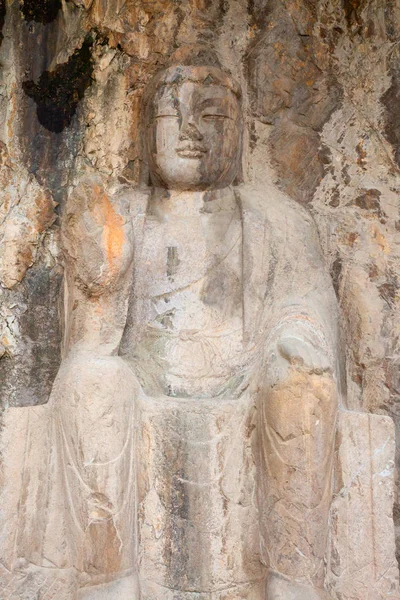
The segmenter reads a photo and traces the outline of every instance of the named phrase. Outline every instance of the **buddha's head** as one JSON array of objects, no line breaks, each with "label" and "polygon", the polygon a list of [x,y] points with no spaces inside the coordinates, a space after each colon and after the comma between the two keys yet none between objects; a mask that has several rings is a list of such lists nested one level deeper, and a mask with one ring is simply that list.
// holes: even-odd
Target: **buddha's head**
[{"label": "buddha's head", "polygon": [[172,58],[172,65],[157,74],[146,88],[143,99],[144,121],[144,149],[152,183],[157,186],[178,190],[206,190],[223,188],[233,183],[240,170],[242,142],[242,119],[240,87],[220,66],[214,53],[201,46],[191,46],[177,51]]}]

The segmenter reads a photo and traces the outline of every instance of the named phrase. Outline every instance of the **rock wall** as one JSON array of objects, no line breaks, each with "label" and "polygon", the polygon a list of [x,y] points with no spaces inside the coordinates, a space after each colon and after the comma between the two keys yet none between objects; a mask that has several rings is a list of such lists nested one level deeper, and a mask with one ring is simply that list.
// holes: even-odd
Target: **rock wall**
[{"label": "rock wall", "polygon": [[[45,404],[61,358],[62,314],[62,260],[59,241],[59,223],[68,187],[85,174],[96,171],[108,182],[137,182],[141,173],[139,104],[144,85],[176,48],[187,42],[204,41],[214,46],[246,91],[246,149],[243,170],[245,180],[272,181],[313,213],[340,303],[349,408],[393,416],[398,434],[398,463],[400,467],[400,314],[399,290],[400,224],[399,201],[400,131],[399,6],[395,0],[39,0],[0,0],[0,184],[0,391],[3,405]],[[400,505],[395,505],[395,516],[400,546]]]}]

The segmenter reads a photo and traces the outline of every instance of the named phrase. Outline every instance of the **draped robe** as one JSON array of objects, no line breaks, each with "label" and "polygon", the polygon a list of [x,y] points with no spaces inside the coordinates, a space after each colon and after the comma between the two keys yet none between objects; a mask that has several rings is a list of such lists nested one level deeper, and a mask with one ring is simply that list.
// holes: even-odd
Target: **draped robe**
[{"label": "draped robe", "polygon": [[[311,388],[309,413],[314,411],[313,399],[319,394],[327,408],[320,415],[326,422],[321,436],[303,437],[301,454],[309,454],[309,489],[297,508],[302,520],[315,505],[322,506],[321,518],[315,521],[324,531],[327,527],[337,395],[340,391],[341,369],[339,362],[336,300],[329,275],[323,262],[315,227],[309,214],[274,187],[259,188],[246,185],[235,189],[242,216],[243,236],[243,324],[245,349],[257,354],[257,366],[244,399],[257,413],[258,448],[255,452],[258,505],[251,514],[260,521],[261,562],[274,569],[285,563],[280,554],[292,552],[279,547],[275,553],[271,546],[287,535],[283,527],[278,535],[274,505],[279,494],[289,494],[289,504],[293,502],[293,491],[287,490],[275,475],[276,470],[297,470],[281,455],[277,466],[274,455],[296,436],[288,429],[286,441],[279,431],[291,419],[290,410],[280,411],[279,388],[283,390],[288,377],[298,377],[299,404]],[[87,363],[75,362],[76,350],[72,343],[54,386],[46,417],[49,424],[46,449],[48,453],[49,484],[44,505],[45,517],[20,508],[19,520],[25,533],[36,531],[36,541],[27,546],[21,529],[10,553],[10,565],[20,556],[33,563],[48,566],[49,561],[59,569],[76,569],[80,574],[80,586],[110,581],[123,574],[134,572],[139,563],[137,512],[148,490],[144,484],[146,465],[143,459],[143,440],[138,433],[136,404],[147,402],[142,390],[117,354],[123,326],[113,333],[113,344],[96,358],[96,347],[90,348]],[[328,358],[330,375],[301,369],[281,375],[278,342],[286,333],[308,342]],[[140,255],[148,192],[122,188],[111,201],[118,207],[118,197],[130,204],[130,218],[133,224],[133,293],[130,310],[136,311],[134,268],[135,257]],[[323,542],[316,558],[310,555],[300,562],[299,571],[317,572],[320,581],[324,547]],[[39,466],[27,460],[24,466],[26,479],[35,480]],[[107,436],[116,435],[119,441],[109,455],[104,441]],[[179,572],[171,583],[181,588],[191,584]],[[269,400],[272,380],[279,406],[270,413],[276,399]],[[75,214],[75,219],[90,217],[90,208],[82,204],[82,214]],[[309,535],[309,544],[315,542],[316,532],[305,534],[299,525],[298,537]],[[235,485],[243,487],[248,465]],[[157,399],[157,410],[162,414],[165,398]],[[228,456],[231,440],[228,434],[223,456]],[[235,577],[226,566],[226,581]],[[270,419],[276,421],[272,432],[268,429]],[[102,405],[96,405],[96,394],[100,394]],[[313,394],[322,376],[323,385]],[[224,466],[217,477],[224,479]],[[55,538],[55,527],[59,528],[60,536]],[[312,450],[316,439],[320,449]],[[236,398],[231,407],[241,402]],[[259,572],[248,577],[261,577]],[[138,468],[141,481],[137,484]]]}]

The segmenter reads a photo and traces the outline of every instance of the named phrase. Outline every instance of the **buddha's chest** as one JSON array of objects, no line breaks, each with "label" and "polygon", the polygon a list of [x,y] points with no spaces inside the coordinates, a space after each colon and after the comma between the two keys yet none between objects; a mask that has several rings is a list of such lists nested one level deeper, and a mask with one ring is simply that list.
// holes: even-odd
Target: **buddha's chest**
[{"label": "buddha's chest", "polygon": [[142,249],[137,265],[135,286],[137,286],[136,294],[149,302],[152,307],[147,316],[150,321],[173,323],[175,329],[191,325],[205,327],[242,316],[242,227],[238,215],[229,213],[222,215],[208,215],[204,217],[175,219],[161,223],[154,219],[148,219],[145,225]]},{"label": "buddha's chest", "polygon": [[174,393],[178,390],[186,395],[214,395],[233,375],[243,360],[242,230],[240,218],[234,213],[200,219],[182,219],[160,223],[155,220],[148,219],[145,225],[141,255],[137,264],[135,283],[135,295],[140,305],[141,335],[134,347],[132,357],[140,370],[152,371],[162,383],[164,390],[172,389]]}]

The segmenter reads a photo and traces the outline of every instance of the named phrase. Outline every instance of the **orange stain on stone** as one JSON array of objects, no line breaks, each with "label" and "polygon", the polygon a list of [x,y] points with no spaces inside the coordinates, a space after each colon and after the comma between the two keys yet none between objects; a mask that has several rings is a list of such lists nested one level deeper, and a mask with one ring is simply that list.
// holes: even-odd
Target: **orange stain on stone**
[{"label": "orange stain on stone", "polygon": [[123,227],[123,219],[114,209],[108,197],[105,193],[99,186],[95,186],[95,195],[100,197],[99,209],[100,209],[101,220],[104,227],[103,238],[108,261],[110,270],[113,272],[116,268],[115,261],[121,256],[125,238]]},{"label": "orange stain on stone", "polygon": [[390,254],[391,250],[390,246],[386,238],[382,232],[380,231],[378,227],[376,227],[372,226],[372,234],[373,238],[376,242],[380,250],[381,251],[385,254]]}]

